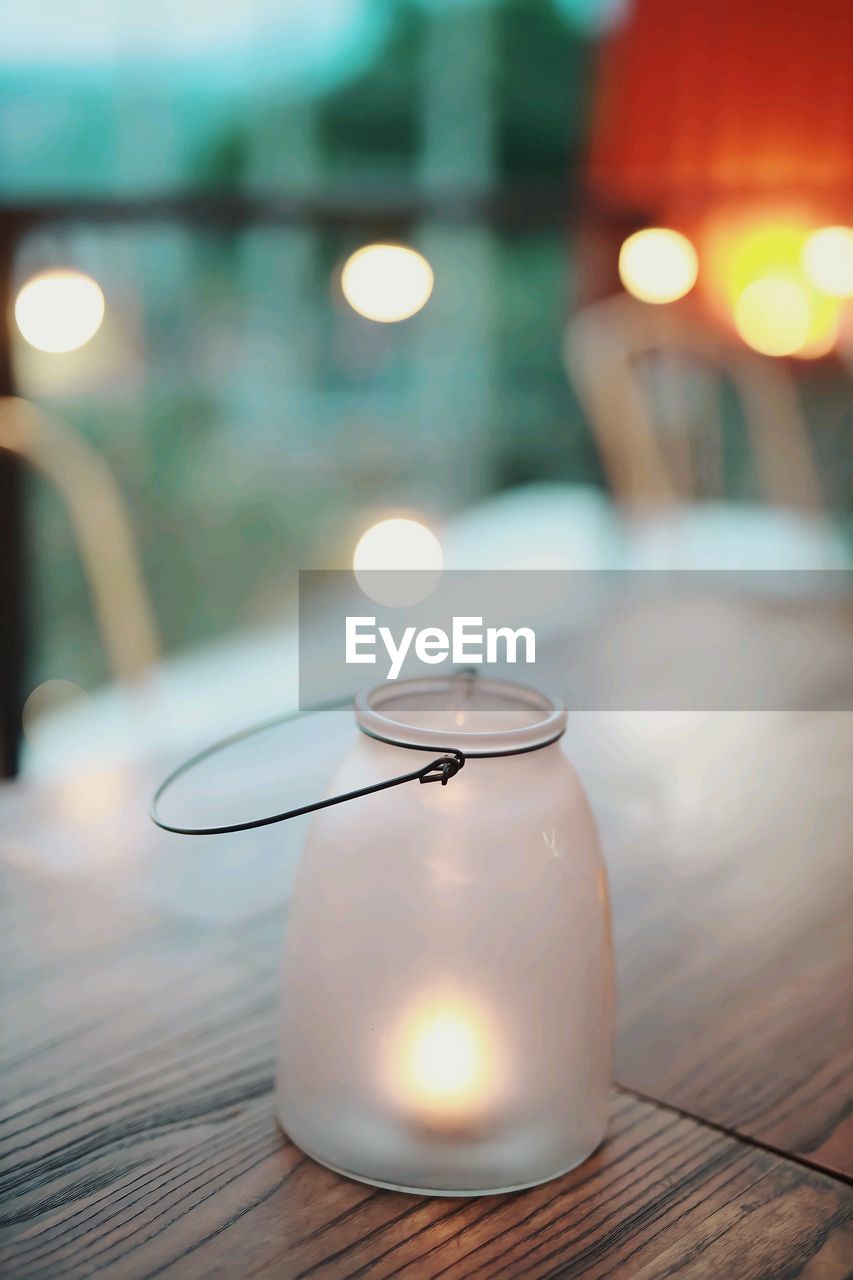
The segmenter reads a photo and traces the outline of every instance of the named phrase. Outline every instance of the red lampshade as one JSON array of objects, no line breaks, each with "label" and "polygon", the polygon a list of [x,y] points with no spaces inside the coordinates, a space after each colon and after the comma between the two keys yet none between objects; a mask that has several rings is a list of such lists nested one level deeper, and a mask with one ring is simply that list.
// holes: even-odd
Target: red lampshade
[{"label": "red lampshade", "polygon": [[600,201],[656,217],[700,215],[719,201],[743,197],[807,197],[829,218],[848,218],[853,196],[853,11],[852,0],[634,0],[627,18],[608,38],[602,50],[589,160],[589,185]]}]

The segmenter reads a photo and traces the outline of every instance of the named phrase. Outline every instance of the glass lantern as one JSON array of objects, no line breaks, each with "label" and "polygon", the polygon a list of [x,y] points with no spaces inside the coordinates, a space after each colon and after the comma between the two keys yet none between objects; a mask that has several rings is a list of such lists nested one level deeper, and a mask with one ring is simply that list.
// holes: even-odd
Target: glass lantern
[{"label": "glass lantern", "polygon": [[[590,806],[560,743],[567,712],[556,700],[515,684],[483,679],[436,678],[384,684],[355,699],[358,734],[329,784],[328,795],[363,793],[352,805],[335,803],[314,814],[295,885],[284,945],[277,1084],[277,1115],[290,1138],[311,1157],[346,1176],[384,1187],[427,1194],[467,1196],[517,1190],[557,1177],[588,1157],[605,1134],[614,1016],[613,971],[606,872]],[[423,766],[425,751],[457,760],[450,774],[421,777],[450,784],[395,786],[381,781]]]}]

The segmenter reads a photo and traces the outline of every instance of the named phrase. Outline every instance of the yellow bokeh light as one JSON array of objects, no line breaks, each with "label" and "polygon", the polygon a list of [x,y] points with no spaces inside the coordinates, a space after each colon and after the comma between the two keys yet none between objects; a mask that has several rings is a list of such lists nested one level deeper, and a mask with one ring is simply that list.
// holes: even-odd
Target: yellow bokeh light
[{"label": "yellow bokeh light", "polygon": [[766,277],[749,283],[743,290],[735,303],[734,314],[735,326],[742,339],[755,350],[771,356],[793,355],[807,344],[812,320],[812,311],[807,291],[794,280],[783,277]]},{"label": "yellow bokeh light", "polygon": [[97,282],[85,274],[68,270],[44,272],[32,278],[22,287],[16,299],[14,312],[18,329],[29,344],[39,350],[54,354],[70,352],[82,346],[92,338],[101,326],[105,310],[104,296]]},{"label": "yellow bokeh light", "polygon": [[618,265],[620,278],[625,289],[633,296],[644,302],[660,304],[674,301],[688,293],[696,282],[698,271],[698,261],[695,249],[689,240],[679,232],[666,228],[647,228],[628,237],[621,246]]},{"label": "yellow bokeh light", "polygon": [[433,271],[428,261],[418,252],[405,246],[388,244],[372,244],[357,250],[344,264],[341,280],[342,291],[350,306],[361,315],[373,321],[388,323],[404,320],[421,310],[430,298],[434,283]]},{"label": "yellow bokeh light", "polygon": [[842,298],[853,296],[853,228],[842,226],[830,226],[812,232],[807,238],[803,247],[802,260],[805,273],[814,286],[831,297]]},{"label": "yellow bokeh light", "polygon": [[836,299],[832,300],[829,306],[821,304],[831,300],[820,299],[816,304],[813,296],[811,302],[811,319],[807,341],[793,354],[799,359],[816,359],[827,355],[836,347],[841,327],[841,309]]},{"label": "yellow bokeh light", "polygon": [[815,286],[805,266],[805,249],[813,224],[809,211],[793,206],[722,210],[708,220],[702,231],[703,285],[719,316],[734,323],[737,333],[748,345],[765,354],[813,359],[828,354],[836,343],[840,325],[840,302]]}]

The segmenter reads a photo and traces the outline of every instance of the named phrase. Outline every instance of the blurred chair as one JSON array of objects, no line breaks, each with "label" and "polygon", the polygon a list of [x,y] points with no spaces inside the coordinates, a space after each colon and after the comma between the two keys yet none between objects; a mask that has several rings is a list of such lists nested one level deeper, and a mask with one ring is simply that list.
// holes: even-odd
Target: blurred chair
[{"label": "blurred chair", "polygon": [[[740,398],[761,498],[772,505],[819,513],[824,506],[807,430],[790,376],[782,363],[754,354],[705,325],[687,303],[654,307],[622,294],[582,310],[568,324],[564,351],[566,368],[594,428],[614,497],[625,508],[663,507],[709,495],[696,492],[699,475],[694,459],[696,414],[704,415],[704,436],[712,435],[718,484],[723,488],[722,437],[717,380],[728,378]],[[660,384],[653,388],[641,365],[657,356]],[[702,395],[691,397],[690,388],[702,379]]]},{"label": "blurred chair", "polygon": [[16,454],[34,466],[56,488],[66,507],[92,597],[95,613],[112,674],[120,682],[138,682],[148,674],[159,657],[158,636],[124,502],[109,468],[93,449],[66,425],[18,397],[0,399],[0,447]]},{"label": "blurred chair", "polygon": [[[651,306],[621,294],[583,310],[568,323],[564,352],[566,368],[595,432],[612,493],[624,516],[627,565],[634,568],[817,570],[846,567],[848,560],[843,538],[828,517],[806,425],[789,371],[782,362],[755,354],[706,325],[687,303]],[[727,380],[738,397],[744,417],[746,441],[755,476],[758,502],[731,502],[726,496],[721,391]]]},{"label": "blurred chair", "polygon": [[[809,437],[790,375],[782,363],[755,354],[708,327],[686,303],[655,307],[621,295],[582,310],[568,325],[564,352],[567,371],[596,434],[614,503],[598,490],[568,482],[542,481],[492,497],[450,521],[440,533],[448,568],[676,569],[817,570],[847,567],[845,540],[827,516]],[[726,498],[721,391],[727,381],[740,399],[760,501],[734,503]]]}]

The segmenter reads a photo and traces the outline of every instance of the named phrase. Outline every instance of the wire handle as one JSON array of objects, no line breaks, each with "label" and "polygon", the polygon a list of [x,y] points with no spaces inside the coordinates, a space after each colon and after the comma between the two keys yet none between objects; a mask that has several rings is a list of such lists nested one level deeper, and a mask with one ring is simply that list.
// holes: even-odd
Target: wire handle
[{"label": "wire handle", "polygon": [[166,822],[158,813],[159,802],[165,792],[178,777],[211,753],[210,749],[180,766],[161,783],[154,795],[150,809],[150,818],[161,829],[181,835],[223,835],[268,826],[410,782],[415,781],[422,783],[439,782],[443,786],[463,768],[466,756],[458,750],[449,747],[445,753],[420,769],[355,790],[276,814],[242,822],[211,827],[185,827]]},{"label": "wire handle", "polygon": [[[163,830],[182,835],[223,835],[259,828],[281,822],[411,782],[427,783],[438,782],[444,787],[464,766],[467,758],[491,758],[524,754],[541,749],[554,743],[563,735],[564,723],[551,738],[531,745],[503,751],[470,751],[467,756],[458,748],[427,746],[384,737],[362,726],[360,731],[371,739],[402,749],[423,752],[438,750],[442,753],[419,769],[352,791],[312,802],[297,808],[250,820],[224,825],[200,827],[179,826],[162,818],[159,813],[160,801],[167,790],[182,776],[223,749],[241,742],[263,730],[273,728],[317,712],[340,710],[351,705],[351,698],[342,698],[269,720],[232,735],[198,753],[175,769],[158,787],[151,802],[150,815],[153,822]],[[476,672],[469,668],[456,673],[470,685]]]}]

